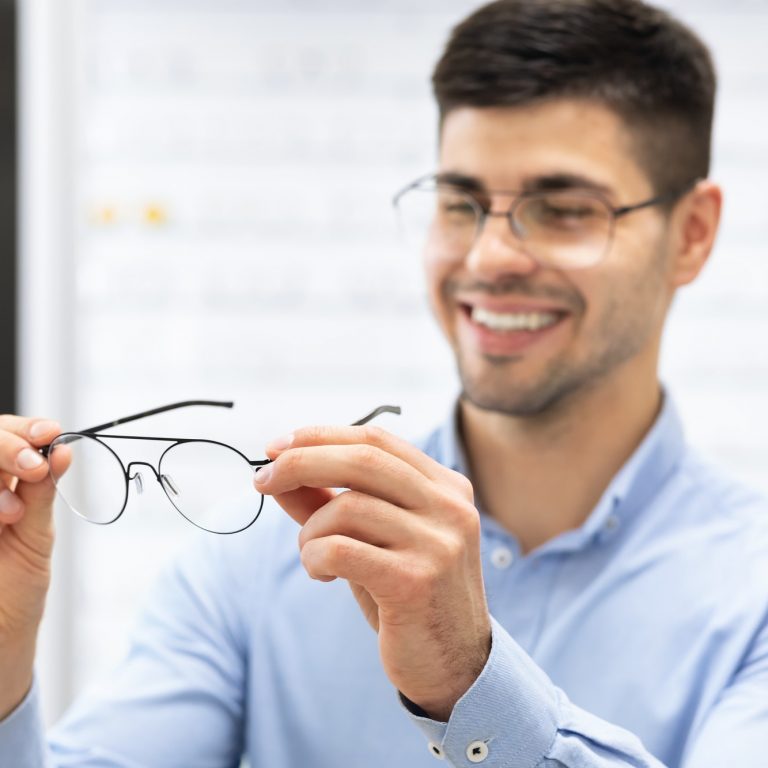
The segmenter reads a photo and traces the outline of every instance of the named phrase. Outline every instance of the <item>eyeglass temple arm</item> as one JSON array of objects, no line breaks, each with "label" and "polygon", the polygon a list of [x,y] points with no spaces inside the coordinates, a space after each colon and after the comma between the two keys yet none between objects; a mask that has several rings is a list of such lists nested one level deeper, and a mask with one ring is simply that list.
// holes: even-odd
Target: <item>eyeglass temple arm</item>
[{"label": "eyeglass temple arm", "polygon": [[[81,433],[90,434],[156,414],[180,408],[200,405],[231,408],[235,405],[233,401],[188,400],[166,405],[143,412],[78,431]],[[385,405],[377,408],[358,421],[354,422],[351,426],[360,426],[367,423],[379,415],[386,412],[397,414],[401,414],[401,407]]]},{"label": "eyeglass temple arm", "polygon": [[646,201],[636,204],[614,208],[612,210],[614,217],[618,218],[632,212],[663,203],[668,202],[680,195],[677,193],[665,193],[652,198]]},{"label": "eyeglass temple arm", "polygon": [[[160,413],[180,408],[199,405],[232,408],[235,402],[230,401],[188,400],[163,406],[78,431],[79,434],[92,434],[113,427]],[[359,420],[352,423],[351,426],[360,426],[367,423],[379,415],[386,412],[400,415],[402,409],[398,406],[384,405],[378,407]],[[251,461],[252,466],[269,463],[269,459],[265,461]],[[49,444],[39,449],[42,454],[47,456]]]},{"label": "eyeglass temple arm", "polygon": [[[218,401],[196,400],[190,400],[188,401],[183,401],[163,406],[92,427],[78,431],[77,434],[91,434],[123,424],[156,414],[188,406],[203,405],[221,407],[232,408],[234,404],[233,401]],[[42,455],[47,457],[51,444],[40,447],[39,451]],[[72,436],[67,442],[73,441],[79,438]]]},{"label": "eyeglass temple arm", "polygon": [[[362,426],[383,413],[392,413],[398,415],[402,412],[399,406],[384,405],[378,407],[362,418],[354,422],[349,426]],[[249,463],[253,466],[263,466],[272,462],[272,459],[263,459],[261,460],[250,460]]]},{"label": "eyeglass temple arm", "polygon": [[397,415],[401,415],[401,408],[398,406],[384,405],[378,407],[359,420],[352,423],[350,426],[362,426],[383,413],[392,413]]},{"label": "eyeglass temple arm", "polygon": [[615,217],[621,217],[628,213],[648,207],[672,201],[683,196],[693,189],[699,182],[703,180],[701,177],[697,177],[682,187],[677,189],[662,193],[646,201],[636,204],[612,209]]},{"label": "eyeglass temple arm", "polygon": [[78,430],[80,433],[89,434],[105,430],[119,425],[137,420],[153,415],[185,407],[201,405],[218,407],[233,408],[234,402],[232,401],[189,400],[174,403],[156,408],[82,430]]}]

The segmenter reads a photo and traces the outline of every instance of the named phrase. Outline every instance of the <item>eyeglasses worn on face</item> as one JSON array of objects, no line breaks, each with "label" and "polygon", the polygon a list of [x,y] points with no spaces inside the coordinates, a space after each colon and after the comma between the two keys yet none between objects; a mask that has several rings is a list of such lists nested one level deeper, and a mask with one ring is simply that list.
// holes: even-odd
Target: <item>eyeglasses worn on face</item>
[{"label": "eyeglasses worn on face", "polygon": [[[574,187],[523,192],[476,190],[446,180],[444,176],[432,174],[416,180],[398,192],[393,201],[402,234],[408,246],[429,258],[438,260],[459,261],[467,257],[477,242],[488,218],[506,218],[511,231],[520,242],[526,255],[540,265],[561,269],[576,269],[594,266],[604,259],[612,242],[616,219],[638,210],[674,201],[690,191],[699,179],[694,180],[680,189],[661,194],[635,204],[615,207],[597,190]],[[506,211],[492,211],[490,201],[492,195],[512,196],[512,201]]]},{"label": "eyeglasses worn on face", "polygon": [[[143,489],[143,476],[136,468],[142,465],[151,471],[174,507],[192,524],[212,533],[229,534],[243,531],[255,522],[262,510],[264,498],[253,486],[253,476],[261,467],[271,463],[271,459],[250,459],[236,448],[224,443],[207,439],[103,434],[109,428],[171,410],[197,405],[233,408],[233,401],[190,400],[163,406],[75,432],[64,432],[39,451],[49,460],[49,470],[58,494],[70,509],[89,522],[104,525],[116,522],[127,506],[130,480],[139,494]],[[156,466],[145,461],[131,461],[126,465],[106,440],[136,440],[168,443]],[[361,426],[383,413],[401,414],[400,407],[385,405],[377,408],[351,426]]]}]

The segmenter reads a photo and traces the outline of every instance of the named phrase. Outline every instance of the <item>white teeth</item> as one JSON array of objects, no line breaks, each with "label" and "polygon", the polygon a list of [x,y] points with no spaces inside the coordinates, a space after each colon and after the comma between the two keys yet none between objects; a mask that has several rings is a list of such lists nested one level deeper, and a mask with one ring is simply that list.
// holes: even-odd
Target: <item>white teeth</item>
[{"label": "white teeth", "polygon": [[471,313],[472,320],[493,330],[500,331],[525,330],[534,331],[551,326],[559,320],[556,314],[548,312],[516,313],[497,313],[478,307],[473,307]]}]

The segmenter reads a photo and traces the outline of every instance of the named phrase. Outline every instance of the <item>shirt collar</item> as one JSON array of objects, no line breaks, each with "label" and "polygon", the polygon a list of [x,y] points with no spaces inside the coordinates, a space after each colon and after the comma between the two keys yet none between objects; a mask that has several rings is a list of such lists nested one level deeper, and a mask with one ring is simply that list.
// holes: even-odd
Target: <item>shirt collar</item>
[{"label": "shirt collar", "polygon": [[[654,424],[634,452],[610,482],[599,501],[584,523],[578,528],[561,534],[537,549],[536,553],[574,551],[582,548],[594,541],[607,540],[615,534],[629,515],[641,509],[650,499],[678,464],[685,448],[685,438],[681,420],[672,398],[664,390],[661,409]],[[468,464],[459,431],[459,407],[457,402],[449,417],[437,433],[435,447],[438,460],[445,465],[469,477]],[[484,526],[498,533],[504,529],[484,514]]]}]

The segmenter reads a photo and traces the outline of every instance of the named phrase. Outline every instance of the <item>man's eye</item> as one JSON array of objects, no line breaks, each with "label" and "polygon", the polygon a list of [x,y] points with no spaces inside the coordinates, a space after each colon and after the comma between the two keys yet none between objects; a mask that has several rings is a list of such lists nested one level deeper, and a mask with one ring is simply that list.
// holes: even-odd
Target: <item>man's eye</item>
[{"label": "man's eye", "polygon": [[438,209],[440,214],[445,220],[452,221],[464,221],[476,218],[477,213],[470,201],[464,199],[452,197],[448,197],[439,201],[439,205]]},{"label": "man's eye", "polygon": [[469,203],[462,203],[447,203],[444,207],[444,211],[447,213],[452,213],[468,215],[474,215],[474,209]]},{"label": "man's eye", "polygon": [[571,231],[582,230],[586,227],[602,226],[606,216],[606,211],[596,202],[578,197],[558,196],[546,198],[533,199],[526,204],[520,214],[523,224],[529,227],[536,226]]},{"label": "man's eye", "polygon": [[597,213],[594,208],[590,206],[565,206],[557,204],[553,204],[545,203],[542,207],[541,213],[545,216],[557,219],[585,219],[593,216]]}]

